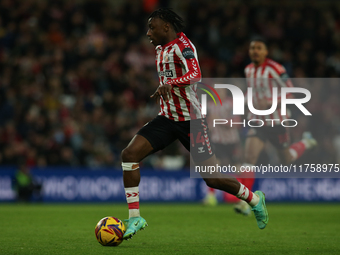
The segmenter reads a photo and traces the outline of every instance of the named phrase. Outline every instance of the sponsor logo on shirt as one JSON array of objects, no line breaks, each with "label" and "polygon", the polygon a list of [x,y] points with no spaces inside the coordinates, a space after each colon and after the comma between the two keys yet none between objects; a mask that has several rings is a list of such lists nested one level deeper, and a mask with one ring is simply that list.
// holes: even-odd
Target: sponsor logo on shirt
[{"label": "sponsor logo on shirt", "polygon": [[172,77],[173,77],[173,71],[171,70],[167,70],[158,72],[159,74],[159,76]]},{"label": "sponsor logo on shirt", "polygon": [[182,52],[183,57],[186,59],[190,59],[195,58],[195,56],[193,50],[190,48],[184,48]]}]

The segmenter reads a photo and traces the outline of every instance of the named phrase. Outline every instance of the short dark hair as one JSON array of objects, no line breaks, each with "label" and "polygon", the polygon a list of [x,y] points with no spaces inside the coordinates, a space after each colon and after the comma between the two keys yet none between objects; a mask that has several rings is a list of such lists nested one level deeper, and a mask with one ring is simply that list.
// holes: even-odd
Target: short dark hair
[{"label": "short dark hair", "polygon": [[157,10],[150,14],[149,19],[152,18],[159,18],[166,22],[169,22],[173,27],[176,32],[181,32],[184,27],[184,20],[171,9],[169,8],[161,8]]},{"label": "short dark hair", "polygon": [[256,36],[252,38],[251,38],[250,42],[257,41],[258,42],[262,42],[267,48],[267,42],[265,38],[260,36]]}]

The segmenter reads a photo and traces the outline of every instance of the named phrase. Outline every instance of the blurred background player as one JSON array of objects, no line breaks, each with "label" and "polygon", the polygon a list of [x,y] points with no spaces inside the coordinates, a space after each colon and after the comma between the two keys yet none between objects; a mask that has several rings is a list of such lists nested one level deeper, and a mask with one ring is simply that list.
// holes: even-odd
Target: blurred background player
[{"label": "blurred background player", "polygon": [[[314,147],[318,144],[312,136],[310,132],[304,132],[302,140],[290,145],[290,138],[287,129],[280,124],[282,120],[287,119],[287,117],[281,114],[279,106],[272,114],[265,116],[257,116],[249,112],[248,119],[260,119],[264,121],[264,126],[259,128],[250,128],[248,132],[245,144],[245,151],[244,166],[254,166],[257,162],[260,154],[264,149],[267,140],[276,148],[280,159],[283,164],[290,164],[302,156],[305,151]],[[293,86],[283,66],[267,57],[268,53],[267,47],[265,41],[261,38],[256,38],[251,41],[249,49],[249,55],[252,62],[244,69],[247,80],[247,86],[253,88],[253,104],[255,109],[260,110],[265,110],[270,108],[272,104],[272,87],[276,87],[280,88]],[[236,211],[243,214],[249,214],[250,210],[249,205],[240,201],[235,208]],[[254,182],[253,176],[249,174],[240,180],[240,182],[246,182],[249,184],[248,188],[251,189]],[[278,89],[278,106],[280,102],[280,89]],[[274,119],[272,128],[272,121],[266,121],[266,119]]]},{"label": "blurred background player", "polygon": [[30,202],[34,193],[36,195],[38,200],[41,200],[41,193],[42,185],[36,181],[30,172],[30,168],[28,167],[27,166],[25,162],[21,162],[23,163],[20,163],[17,171],[14,177],[14,185],[13,185],[16,193],[17,201],[24,202]]},{"label": "blurred background player", "polygon": [[[216,158],[211,148],[208,132],[207,123],[201,111],[201,107],[196,93],[197,87],[197,82],[201,80],[201,75],[196,48],[183,32],[183,19],[169,9],[158,9],[149,16],[147,37],[156,48],[156,65],[160,84],[152,97],[160,100],[160,111],[157,117],[142,127],[132,139],[121,155],[122,161],[124,187],[129,210],[129,218],[125,223],[127,228],[123,239],[129,239],[139,230],[144,229],[147,225],[145,219],[140,216],[139,205],[139,189],[140,177],[139,162],[149,155],[166,147],[178,139],[190,153],[195,164],[202,166],[216,165]],[[234,178],[206,178],[202,176],[209,187],[219,189],[234,195],[250,204],[260,229],[265,228],[268,222],[268,214],[265,204],[264,193],[260,191],[252,192]]]},{"label": "blurred background player", "polygon": [[[260,155],[264,150],[267,139],[276,149],[280,159],[283,164],[290,164],[299,158],[308,149],[314,148],[317,144],[316,140],[312,137],[310,132],[304,132],[302,140],[289,146],[290,141],[288,132],[286,128],[280,125],[281,121],[288,117],[281,115],[280,107],[275,112],[267,116],[257,116],[251,113],[248,114],[248,119],[260,119],[264,121],[264,126],[260,128],[250,128],[247,135],[244,152],[244,162],[243,166],[253,166],[257,164]],[[262,110],[269,109],[272,104],[272,87],[291,87],[293,86],[283,66],[267,57],[268,53],[266,42],[261,38],[256,38],[251,41],[249,49],[249,55],[252,63],[246,66],[245,70],[245,75],[247,79],[247,85],[253,88],[253,102],[255,109]],[[251,190],[255,181],[253,173],[241,173],[237,179]],[[250,206],[241,200],[234,206],[236,212],[246,215],[250,215]],[[208,205],[216,205],[217,201],[214,190],[210,188],[203,202]],[[218,134],[220,132],[214,132],[216,139],[217,135],[219,139],[215,140],[218,144],[221,138]],[[271,121],[266,121],[266,119],[276,119],[273,122],[274,128]],[[215,109],[212,104],[210,109]],[[278,97],[278,106],[280,101]],[[216,130],[221,127],[217,126]]]}]

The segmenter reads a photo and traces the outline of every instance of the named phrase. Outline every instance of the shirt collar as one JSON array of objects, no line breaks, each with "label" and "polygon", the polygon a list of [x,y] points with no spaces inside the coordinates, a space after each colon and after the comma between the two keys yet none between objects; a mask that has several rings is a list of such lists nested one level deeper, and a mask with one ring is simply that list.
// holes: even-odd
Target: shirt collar
[{"label": "shirt collar", "polygon": [[156,49],[165,48],[170,46],[178,42],[180,38],[184,36],[184,33],[182,32],[178,33],[177,34],[177,38],[172,41],[171,41],[164,45],[163,46],[159,45],[156,47]]}]

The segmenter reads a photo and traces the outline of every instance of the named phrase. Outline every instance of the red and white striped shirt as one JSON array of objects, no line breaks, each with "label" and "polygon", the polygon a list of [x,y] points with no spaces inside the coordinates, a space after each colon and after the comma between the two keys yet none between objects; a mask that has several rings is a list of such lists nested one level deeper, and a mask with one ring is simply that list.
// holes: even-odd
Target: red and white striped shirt
[{"label": "red and white striped shirt", "polygon": [[203,117],[201,110],[201,106],[196,92],[197,88],[196,82],[201,81],[201,74],[196,49],[190,40],[182,32],[177,34],[178,38],[162,46],[156,46],[156,64],[159,77],[160,85],[167,84],[172,85],[172,98],[170,98],[168,102],[165,102],[161,96],[160,101],[160,105],[161,109],[158,115],[162,115],[174,121],[187,121],[193,119],[198,119]]},{"label": "red and white striped shirt", "polygon": [[274,121],[274,125],[280,125],[281,120],[287,119],[287,116],[281,115],[280,103],[281,97],[281,87],[293,87],[284,67],[278,63],[272,60],[267,58],[261,66],[255,67],[253,63],[246,66],[245,70],[245,74],[247,81],[248,87],[253,87],[253,104],[255,108],[256,103],[260,100],[267,100],[268,105],[272,106],[272,88],[277,86],[278,90],[278,104],[276,110],[272,114],[263,116],[257,116],[250,112],[248,115],[248,119],[259,119],[263,120],[265,126],[269,126],[273,125],[271,121],[266,121],[266,119],[277,119]]}]

